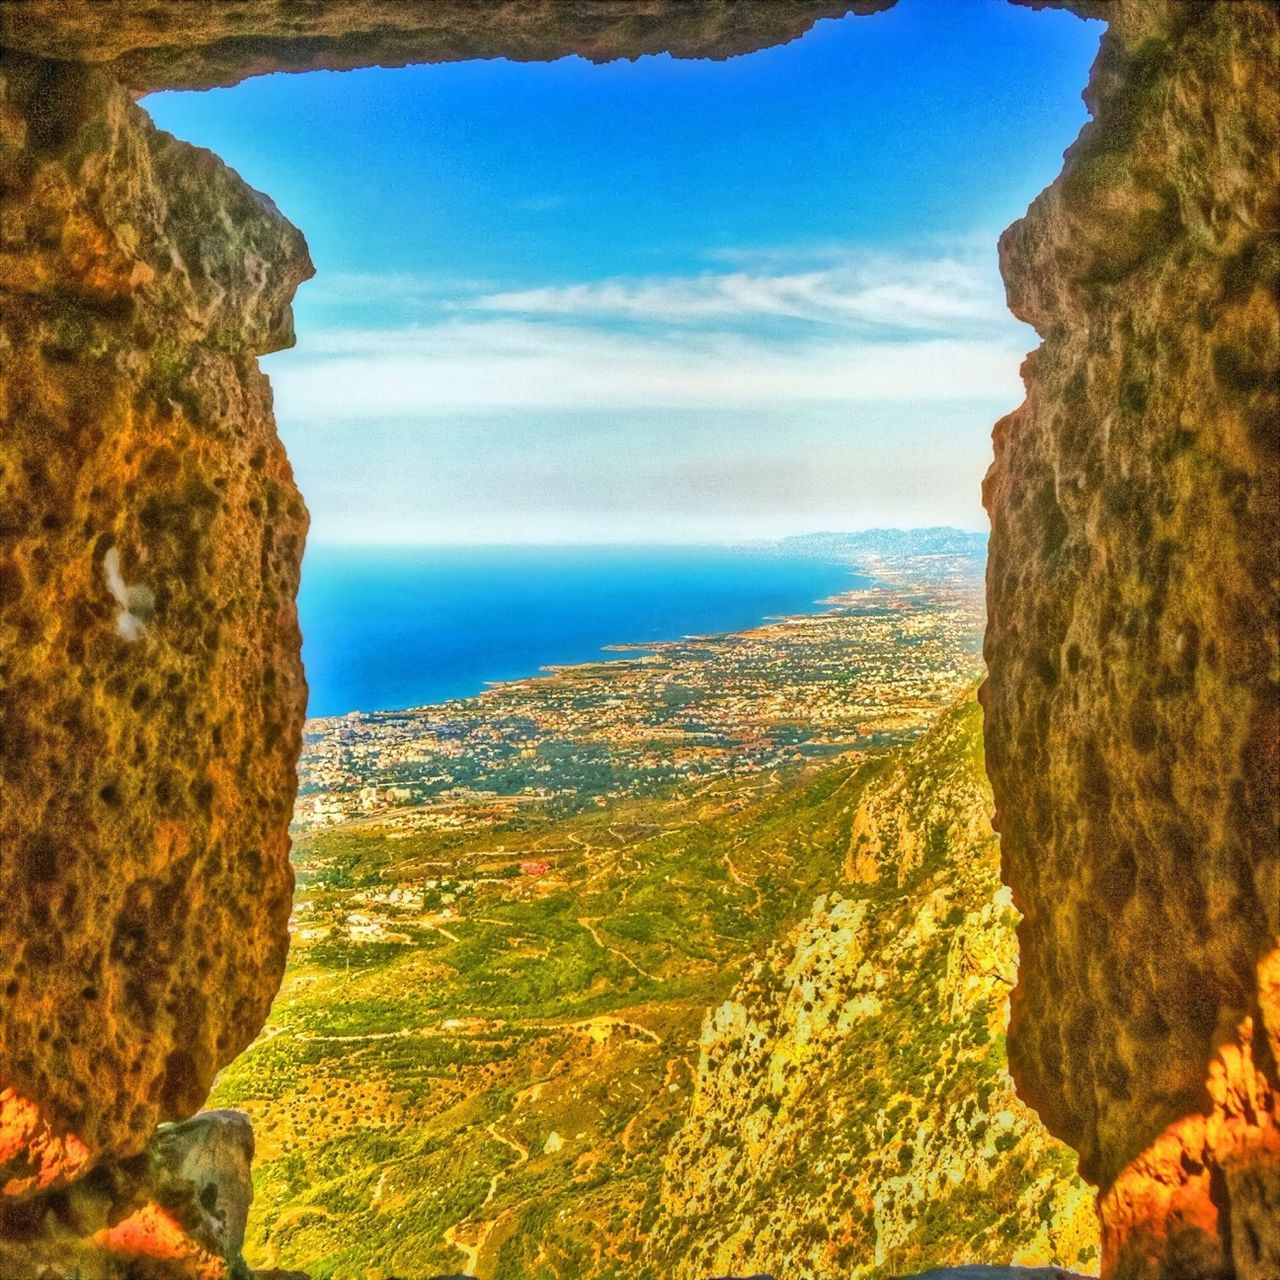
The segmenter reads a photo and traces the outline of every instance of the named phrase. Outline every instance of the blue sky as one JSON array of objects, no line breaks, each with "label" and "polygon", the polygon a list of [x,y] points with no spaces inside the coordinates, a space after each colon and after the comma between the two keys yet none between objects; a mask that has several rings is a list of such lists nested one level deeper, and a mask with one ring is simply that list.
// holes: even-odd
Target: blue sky
[{"label": "blue sky", "polygon": [[1102,25],[993,0],[903,0],[888,14],[821,22],[799,42],[722,63],[651,58],[610,64],[477,62],[404,69],[262,77],[228,90],[151,96],[144,102],[162,128],[217,151],[305,231],[320,274],[298,292],[298,347],[263,361],[276,387],[278,421],[313,516],[315,543],[730,541],[820,529],[939,523],[984,527],[977,490],[989,456],[990,424],[1022,398],[1016,369],[1035,336],[1006,314],[996,266],[995,237],[1053,177],[1086,116],[1080,98]]}]

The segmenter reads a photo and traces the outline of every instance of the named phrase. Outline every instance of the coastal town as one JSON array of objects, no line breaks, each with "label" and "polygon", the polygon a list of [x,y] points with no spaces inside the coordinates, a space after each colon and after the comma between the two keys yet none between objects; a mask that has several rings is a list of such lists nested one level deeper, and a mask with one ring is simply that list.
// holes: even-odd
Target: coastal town
[{"label": "coastal town", "polygon": [[982,618],[980,561],[965,555],[898,554],[861,559],[858,566],[873,582],[823,601],[818,612],[773,619],[752,630],[715,636],[694,636],[641,648],[619,645],[600,662],[550,669],[534,678],[492,686],[477,696],[409,710],[357,712],[307,723],[294,832],[301,835],[342,824],[374,822],[387,831],[465,830],[508,822],[530,805],[556,816],[733,777],[884,750],[914,736],[979,677]]}]

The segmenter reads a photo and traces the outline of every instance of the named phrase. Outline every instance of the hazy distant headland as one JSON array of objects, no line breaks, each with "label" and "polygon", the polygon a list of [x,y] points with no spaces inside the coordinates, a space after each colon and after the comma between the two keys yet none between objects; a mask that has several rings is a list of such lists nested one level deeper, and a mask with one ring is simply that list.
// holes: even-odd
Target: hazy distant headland
[{"label": "hazy distant headland", "polygon": [[926,556],[964,557],[985,562],[988,533],[962,530],[951,526],[932,526],[912,529],[878,528],[852,532],[824,531],[785,537],[759,546],[775,548],[782,555],[810,555],[857,562],[865,557]]}]

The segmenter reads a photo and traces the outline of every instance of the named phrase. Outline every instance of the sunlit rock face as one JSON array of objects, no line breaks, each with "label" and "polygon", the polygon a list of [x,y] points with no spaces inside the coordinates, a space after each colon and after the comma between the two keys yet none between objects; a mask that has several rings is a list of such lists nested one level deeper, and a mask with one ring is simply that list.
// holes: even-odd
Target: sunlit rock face
[{"label": "sunlit rock face", "polygon": [[216,158],[156,131],[122,88],[100,73],[9,56],[0,79],[0,681],[0,1196],[18,1198],[59,1186],[108,1152],[121,1157],[140,1151],[158,1120],[186,1118],[201,1105],[215,1072],[251,1041],[264,1020],[284,963],[292,882],[286,836],[305,699],[294,604],[306,515],[272,424],[270,392],[254,356],[291,342],[290,296],[312,269],[300,234]]},{"label": "sunlit rock face", "polygon": [[401,0],[307,0],[306,4],[281,4],[279,0],[164,0],[115,0],[106,8],[97,0],[0,0],[5,44],[43,57],[109,65],[112,74],[132,88],[210,87],[273,70],[331,69],[500,57],[518,60],[548,60],[574,54],[601,61],[665,52],[681,57],[725,58],[796,39],[819,18],[871,13],[891,7],[897,0],[436,0],[412,4]]},{"label": "sunlit rock face", "polygon": [[1027,403],[995,428],[996,456],[985,490],[993,525],[989,579],[987,754],[999,812],[1005,874],[1024,917],[1009,1055],[1022,1093],[1080,1154],[1086,1176],[1101,1185],[1106,1267],[1111,1276],[1280,1276],[1280,1141],[1276,1113],[1280,1027],[1276,652],[1278,469],[1277,186],[1280,8],[1262,3],[1179,5],[1136,1],[1107,7],[1112,20],[1087,95],[1094,120],[1068,154],[1064,172],[1001,241],[1010,304],[1045,340],[1026,365]]}]

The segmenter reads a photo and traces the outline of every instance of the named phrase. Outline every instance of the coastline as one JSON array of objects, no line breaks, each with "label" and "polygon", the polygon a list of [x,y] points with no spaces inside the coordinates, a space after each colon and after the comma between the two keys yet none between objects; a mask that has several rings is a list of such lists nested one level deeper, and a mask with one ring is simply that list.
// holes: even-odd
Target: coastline
[{"label": "coastline", "polygon": [[299,605],[310,694],[309,723],[354,713],[365,714],[439,706],[573,666],[632,659],[612,655],[648,652],[667,644],[746,631],[778,618],[820,612],[834,595],[870,582],[852,561],[832,555],[764,555],[755,548],[638,548],[526,550],[507,559],[488,548],[376,555],[332,550],[307,563]]},{"label": "coastline", "polygon": [[493,682],[476,694],[408,708],[311,718],[307,723],[294,828],[298,834],[352,821],[376,821],[406,830],[500,824],[529,804],[567,811],[725,778],[882,750],[911,739],[979,677],[983,618],[980,574],[971,559],[929,556],[885,562],[874,579],[860,563],[842,565],[860,584],[817,601],[820,611],[774,616],[741,630],[609,647],[626,656],[544,666],[536,675]]}]

